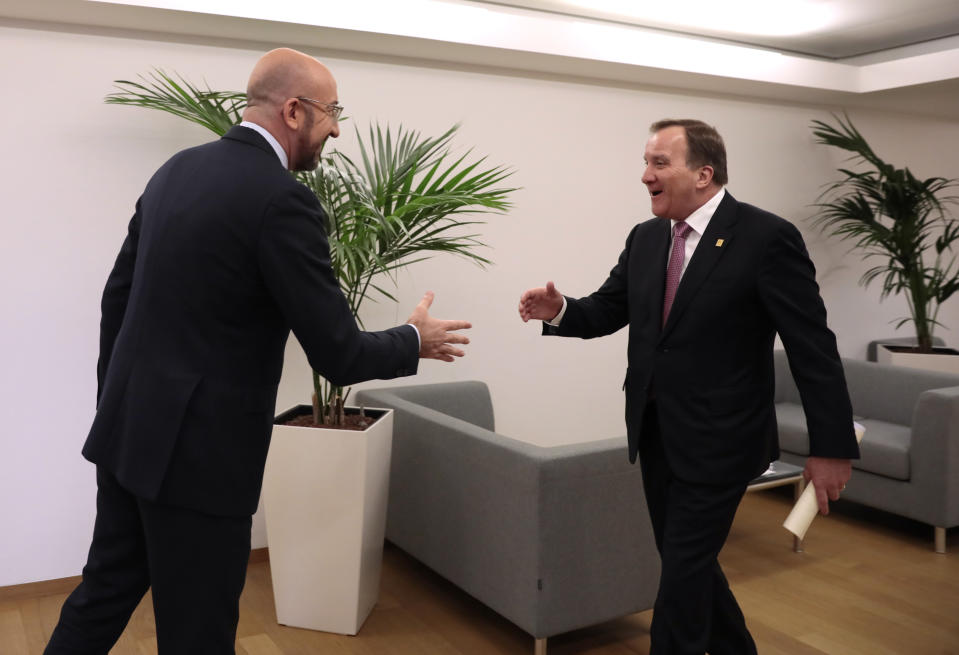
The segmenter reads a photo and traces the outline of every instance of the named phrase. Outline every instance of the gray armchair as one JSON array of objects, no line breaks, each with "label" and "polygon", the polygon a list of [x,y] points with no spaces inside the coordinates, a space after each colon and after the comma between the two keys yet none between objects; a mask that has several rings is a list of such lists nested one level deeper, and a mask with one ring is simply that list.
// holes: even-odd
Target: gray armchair
[{"label": "gray armchair", "polygon": [[[933,525],[935,551],[945,553],[946,529],[959,525],[959,376],[847,359],[843,363],[855,418],[867,428],[861,448],[861,459],[853,462],[853,474],[843,494],[843,498]],[[777,415],[782,460],[802,465],[809,453],[808,437],[800,399],[789,369],[785,352],[775,353]]]},{"label": "gray armchair", "polygon": [[360,391],[357,402],[368,407],[389,407],[395,410],[387,539],[533,636],[537,653],[545,653],[547,637],[651,608],[658,584],[660,566],[648,518],[639,467],[628,464],[623,437],[548,448],[518,441],[494,432],[493,410],[488,389],[482,382],[458,382]]}]

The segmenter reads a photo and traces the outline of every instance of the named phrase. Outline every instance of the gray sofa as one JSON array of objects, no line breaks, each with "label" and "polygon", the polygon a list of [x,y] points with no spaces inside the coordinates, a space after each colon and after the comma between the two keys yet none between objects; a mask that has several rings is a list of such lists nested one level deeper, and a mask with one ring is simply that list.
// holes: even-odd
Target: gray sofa
[{"label": "gray sofa", "polygon": [[[855,418],[867,428],[861,448],[861,459],[853,463],[853,474],[843,494],[843,498],[916,520],[934,526],[935,551],[945,553],[945,530],[959,524],[959,376],[847,359],[843,363]],[[808,435],[799,395],[790,373],[785,353],[781,351],[775,353],[776,387],[776,408],[782,460],[802,465],[809,453]]]},{"label": "gray sofa", "polygon": [[639,467],[628,464],[623,437],[566,446],[540,447],[496,434],[490,392],[482,382],[458,382],[359,391],[356,400],[363,406],[395,409],[387,539],[534,637],[536,654],[545,653],[547,637],[652,608],[659,577],[659,562],[647,514]]}]

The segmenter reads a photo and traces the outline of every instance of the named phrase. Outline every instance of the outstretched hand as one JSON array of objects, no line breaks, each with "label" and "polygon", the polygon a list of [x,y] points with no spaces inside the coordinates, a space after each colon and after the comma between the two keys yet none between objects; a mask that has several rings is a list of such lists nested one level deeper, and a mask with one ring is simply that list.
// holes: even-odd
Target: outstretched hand
[{"label": "outstretched hand", "polygon": [[527,323],[530,319],[550,321],[559,313],[563,306],[563,296],[557,290],[552,281],[548,281],[546,287],[535,288],[528,290],[522,295],[519,304],[519,313],[522,320]]},{"label": "outstretched hand", "polygon": [[851,463],[849,459],[832,458],[809,456],[807,460],[803,476],[807,482],[811,482],[815,488],[819,510],[824,516],[829,513],[828,501],[837,501],[851,475]]},{"label": "outstretched hand", "polygon": [[451,344],[469,344],[469,339],[465,336],[454,331],[472,328],[470,322],[459,320],[444,320],[431,317],[428,312],[434,298],[434,293],[428,290],[407,321],[418,329],[420,336],[420,358],[436,359],[448,362],[454,361],[454,357],[464,357],[464,351]]}]

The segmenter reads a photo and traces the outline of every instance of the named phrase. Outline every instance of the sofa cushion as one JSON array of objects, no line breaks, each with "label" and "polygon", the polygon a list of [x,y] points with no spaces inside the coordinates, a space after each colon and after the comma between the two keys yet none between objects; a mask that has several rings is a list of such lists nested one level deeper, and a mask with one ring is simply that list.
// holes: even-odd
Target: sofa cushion
[{"label": "sofa cushion", "polygon": [[789,402],[778,402],[775,406],[778,429],[778,433],[780,448],[785,451],[806,457],[809,453],[809,443],[806,420],[801,404]]},{"label": "sofa cushion", "polygon": [[[889,422],[855,416],[855,420],[863,424],[866,429],[865,436],[860,447],[861,459],[852,461],[854,468],[890,478],[907,481],[910,479],[909,451],[911,440],[911,427]],[[809,456],[809,441],[805,416],[800,404],[787,402],[776,403],[776,411],[780,448],[786,452],[802,456]]]},{"label": "sofa cushion", "polygon": [[860,448],[861,459],[852,461],[854,468],[887,477],[906,481],[910,480],[910,469],[909,450],[911,442],[911,427],[874,419],[858,419],[866,429]]}]

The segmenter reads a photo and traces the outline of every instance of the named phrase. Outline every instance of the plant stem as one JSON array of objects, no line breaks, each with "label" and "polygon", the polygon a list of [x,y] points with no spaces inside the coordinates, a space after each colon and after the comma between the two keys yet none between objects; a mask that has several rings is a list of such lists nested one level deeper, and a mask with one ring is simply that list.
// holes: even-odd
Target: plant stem
[{"label": "plant stem", "polygon": [[323,396],[322,387],[320,377],[316,371],[312,371],[314,391],[312,395],[313,415],[314,424],[318,425],[322,423],[322,413],[320,400]]}]

